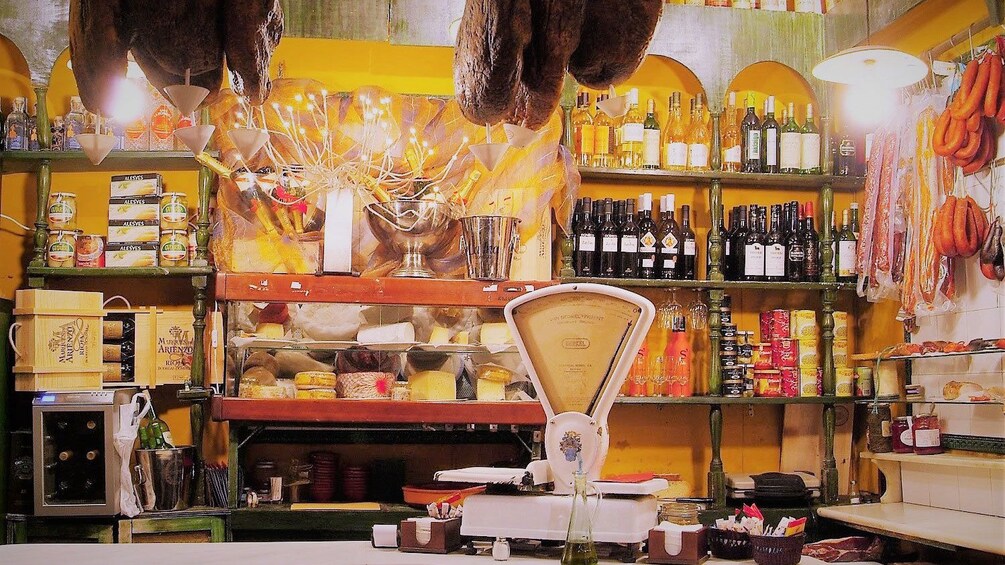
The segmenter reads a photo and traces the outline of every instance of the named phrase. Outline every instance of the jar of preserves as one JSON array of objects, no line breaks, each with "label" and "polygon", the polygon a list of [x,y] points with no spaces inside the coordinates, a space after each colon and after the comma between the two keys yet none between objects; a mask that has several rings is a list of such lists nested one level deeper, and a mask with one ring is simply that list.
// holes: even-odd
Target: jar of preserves
[{"label": "jar of preserves", "polygon": [[874,453],[888,453],[892,451],[892,418],[890,404],[873,404],[869,409],[867,416],[867,446],[869,450]]},{"label": "jar of preserves", "polygon": [[893,451],[896,453],[911,453],[914,451],[913,430],[912,432],[911,418],[907,416],[902,416],[894,419],[892,423],[892,439]]},{"label": "jar of preserves", "polygon": [[160,224],[161,230],[187,230],[188,226],[188,210],[187,195],[183,193],[166,193],[161,196],[160,205]]},{"label": "jar of preserves", "polygon": [[49,230],[76,230],[77,211],[76,194],[65,192],[56,192],[49,195],[47,206],[47,222]]},{"label": "jar of preserves", "polygon": [[914,416],[911,428],[913,434],[914,446],[914,453],[921,455],[928,455],[942,453],[943,451],[941,444],[940,426],[938,416],[934,414],[927,414],[923,415]]},{"label": "jar of preserves", "polygon": [[56,230],[49,232],[47,240],[47,266],[52,267],[75,267],[76,245],[77,232],[70,230]]},{"label": "jar of preserves", "polygon": [[162,232],[160,242],[159,256],[160,260],[160,266],[170,267],[173,266],[188,266],[188,232],[185,230],[167,230]]}]

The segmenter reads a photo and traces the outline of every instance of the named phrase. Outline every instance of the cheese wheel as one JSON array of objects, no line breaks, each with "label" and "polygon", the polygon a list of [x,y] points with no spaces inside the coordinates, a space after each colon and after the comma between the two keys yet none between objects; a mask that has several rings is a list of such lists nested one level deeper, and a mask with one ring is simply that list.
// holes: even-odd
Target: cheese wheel
[{"label": "cheese wheel", "polygon": [[441,371],[420,371],[408,377],[411,400],[420,401],[443,401],[456,400],[456,382],[454,374]]},{"label": "cheese wheel", "polygon": [[360,329],[357,336],[357,340],[361,343],[384,343],[415,342],[415,331],[412,322],[401,322],[401,323],[364,327]]},{"label": "cheese wheel", "polygon": [[337,381],[337,377],[334,373],[317,371],[305,371],[297,373],[294,377],[294,382],[298,389],[305,388],[335,388]]},{"label": "cheese wheel", "polygon": [[306,390],[298,389],[296,395],[296,399],[319,400],[330,400],[338,398],[337,392],[331,388],[318,388],[314,389]]},{"label": "cheese wheel", "polygon": [[504,323],[486,323],[481,326],[480,343],[484,345],[501,345],[513,343],[513,339],[510,333],[508,324]]},{"label": "cheese wheel", "polygon": [[449,330],[447,328],[437,325],[432,328],[432,331],[428,342],[431,344],[447,344],[450,340]]}]

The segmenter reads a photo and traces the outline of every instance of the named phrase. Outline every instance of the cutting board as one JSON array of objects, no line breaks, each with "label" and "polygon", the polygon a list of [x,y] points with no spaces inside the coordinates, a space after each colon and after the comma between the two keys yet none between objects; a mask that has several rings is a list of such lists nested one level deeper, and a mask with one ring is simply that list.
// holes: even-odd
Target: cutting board
[{"label": "cutting board", "polygon": [[[786,405],[784,409],[782,444],[779,469],[783,471],[804,470],[820,476],[823,461],[824,443],[822,415],[823,407],[819,405]],[[852,450],[852,437],[853,421],[851,405],[837,405],[835,417],[836,421],[834,451],[839,477],[839,494],[847,494]]]}]

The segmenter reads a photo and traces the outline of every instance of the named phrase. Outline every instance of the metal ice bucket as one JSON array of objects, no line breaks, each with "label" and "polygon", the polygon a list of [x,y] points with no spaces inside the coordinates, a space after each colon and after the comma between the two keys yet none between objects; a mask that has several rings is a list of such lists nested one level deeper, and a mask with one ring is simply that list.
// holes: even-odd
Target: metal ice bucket
[{"label": "metal ice bucket", "polygon": [[374,203],[366,206],[368,224],[377,239],[402,254],[402,265],[389,274],[394,277],[406,277],[429,278],[434,277],[435,273],[427,267],[425,257],[438,251],[451,242],[456,235],[456,222],[451,219],[450,208],[447,204],[420,200],[395,200],[390,202]]},{"label": "metal ice bucket", "polygon": [[467,278],[488,281],[500,281],[508,279],[514,252],[519,241],[518,225],[520,220],[514,217],[481,215],[462,217],[460,221],[462,226],[461,247],[466,256]]},{"label": "metal ice bucket", "polygon": [[195,470],[194,463],[194,449],[190,446],[164,449],[136,449],[136,469],[138,476],[137,487],[143,509],[147,511],[160,511],[183,510],[188,508]]}]

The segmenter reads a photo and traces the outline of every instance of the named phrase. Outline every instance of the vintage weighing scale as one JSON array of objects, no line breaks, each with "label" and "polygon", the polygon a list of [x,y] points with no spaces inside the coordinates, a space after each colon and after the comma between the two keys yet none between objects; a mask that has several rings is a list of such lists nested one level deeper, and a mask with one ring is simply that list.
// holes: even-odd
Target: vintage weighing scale
[{"label": "vintage weighing scale", "polygon": [[506,539],[566,540],[572,506],[573,476],[580,468],[601,496],[590,501],[593,541],[636,546],[647,539],[649,529],[656,525],[657,500],[654,494],[669,486],[662,478],[633,483],[598,481],[610,445],[606,419],[654,318],[654,305],[644,297],[621,289],[595,284],[563,284],[535,291],[509,302],[504,314],[547,417],[544,438],[546,459],[532,462],[526,469],[472,468],[437,472],[436,480],[489,484],[487,492],[466,498],[460,531],[463,536],[496,538],[492,555],[503,560],[509,554]]}]

